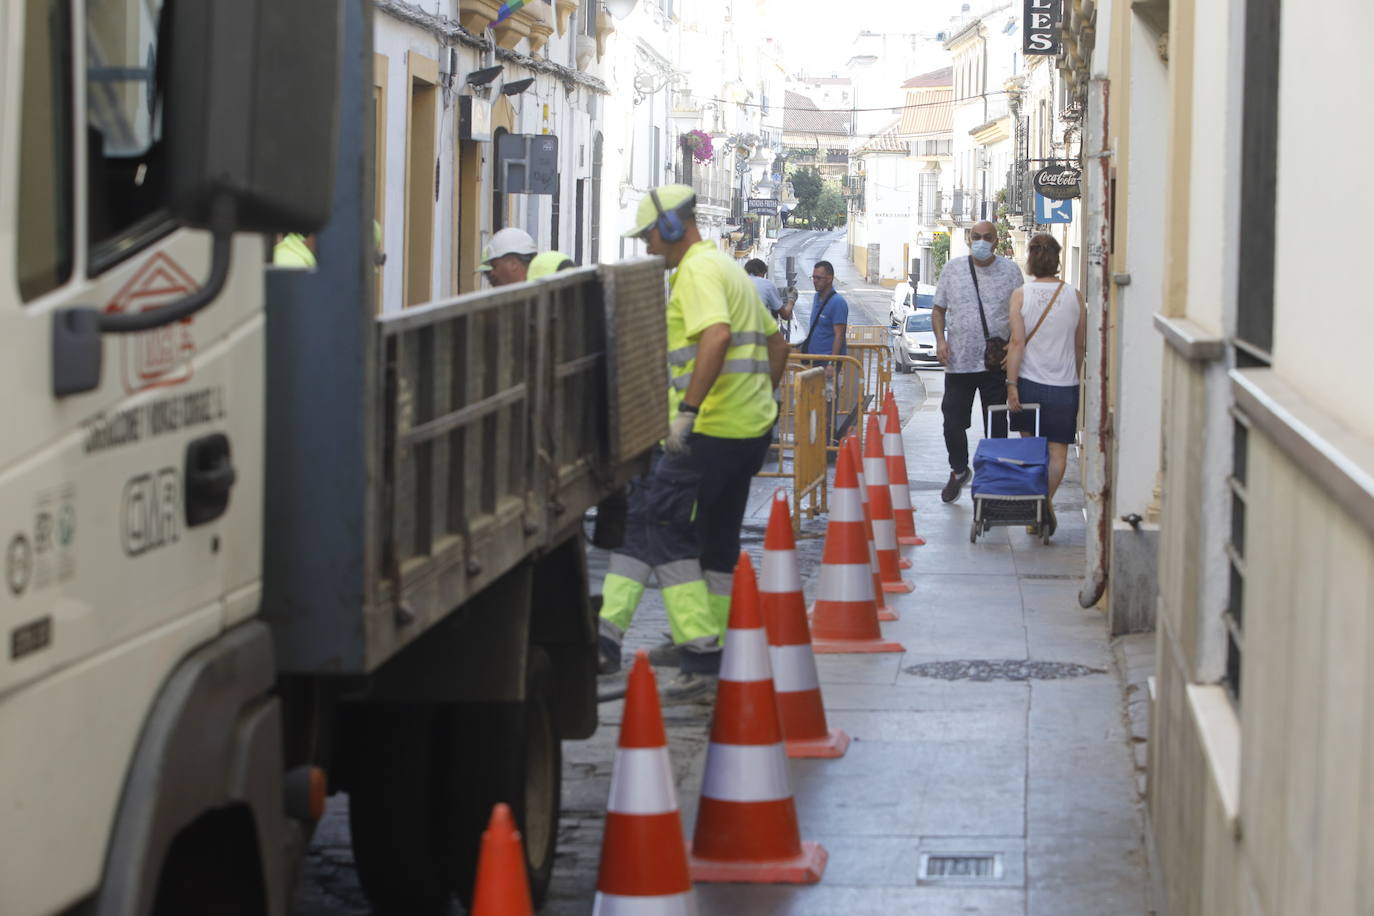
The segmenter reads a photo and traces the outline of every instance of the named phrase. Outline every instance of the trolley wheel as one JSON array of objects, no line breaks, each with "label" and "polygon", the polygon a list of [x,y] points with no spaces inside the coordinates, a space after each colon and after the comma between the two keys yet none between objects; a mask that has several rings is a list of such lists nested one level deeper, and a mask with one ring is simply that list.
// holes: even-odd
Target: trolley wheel
[{"label": "trolley wheel", "polygon": [[970,543],[976,544],[978,533],[979,535],[979,524],[976,519],[971,525],[970,532]]}]

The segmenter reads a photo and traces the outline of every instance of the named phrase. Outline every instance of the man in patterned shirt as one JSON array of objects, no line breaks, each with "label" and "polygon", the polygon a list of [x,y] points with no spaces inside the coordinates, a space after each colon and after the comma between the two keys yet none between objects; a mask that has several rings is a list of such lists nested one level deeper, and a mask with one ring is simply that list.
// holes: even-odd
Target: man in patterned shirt
[{"label": "man in patterned shirt", "polygon": [[[972,255],[950,259],[941,273],[933,300],[932,323],[939,361],[947,368],[942,406],[944,435],[952,474],[941,493],[944,503],[954,502],[971,476],[967,435],[975,392],[980,398],[984,412],[984,431],[988,431],[986,408],[1006,403],[1006,376],[1004,370],[988,371],[983,360],[988,336],[1009,340],[1009,296],[1024,283],[1020,269],[1011,261],[995,254],[998,237],[994,223],[982,220],[972,226],[969,236]],[[1007,434],[1006,415],[1000,413],[992,423],[991,436],[1004,438]]]}]

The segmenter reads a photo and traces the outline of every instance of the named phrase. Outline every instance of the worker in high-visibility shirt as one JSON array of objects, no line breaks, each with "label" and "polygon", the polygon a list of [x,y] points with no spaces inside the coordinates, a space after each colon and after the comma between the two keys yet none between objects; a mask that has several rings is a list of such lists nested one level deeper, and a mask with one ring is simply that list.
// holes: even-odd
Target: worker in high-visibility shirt
[{"label": "worker in high-visibility shirt", "polygon": [[532,281],[544,278],[563,270],[572,268],[576,266],[572,259],[562,252],[554,250],[537,254],[530,263],[526,279]]},{"label": "worker in high-visibility shirt", "polygon": [[600,628],[601,669],[605,674],[620,668],[620,646],[652,572],[661,588],[681,672],[663,691],[664,702],[686,702],[709,697],[718,678],[723,639],[728,620],[732,575],[739,553],[740,529],[752,479],[764,462],[777,412],[773,393],[784,370],[789,348],[751,280],[731,257],[701,238],[695,219],[695,195],[688,185],[668,185],[651,191],[639,204],[634,227],[624,235],[644,240],[651,254],[663,256],[670,272],[667,320],[669,432],[647,475],[631,483],[624,544],[612,555],[603,586]]}]

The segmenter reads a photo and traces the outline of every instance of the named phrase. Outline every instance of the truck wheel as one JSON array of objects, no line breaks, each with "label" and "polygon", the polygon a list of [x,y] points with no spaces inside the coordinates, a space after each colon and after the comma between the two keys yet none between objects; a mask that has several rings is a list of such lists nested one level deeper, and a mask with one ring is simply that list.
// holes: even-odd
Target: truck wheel
[{"label": "truck wheel", "polygon": [[443,874],[440,846],[434,828],[434,746],[436,707],[419,703],[378,703],[359,706],[351,719],[353,764],[350,794],[350,824],[354,856],[360,883],[379,914],[440,914],[446,912],[450,895]]},{"label": "truck wheel", "polygon": [[471,900],[482,833],[497,802],[510,804],[524,843],[531,893],[536,909],[544,902],[551,881],[557,843],[561,793],[561,744],[555,724],[552,663],[544,650],[532,646],[527,664],[526,701],[522,704],[484,704],[452,707],[444,716],[444,781],[448,819],[445,857],[452,886],[465,905]]}]

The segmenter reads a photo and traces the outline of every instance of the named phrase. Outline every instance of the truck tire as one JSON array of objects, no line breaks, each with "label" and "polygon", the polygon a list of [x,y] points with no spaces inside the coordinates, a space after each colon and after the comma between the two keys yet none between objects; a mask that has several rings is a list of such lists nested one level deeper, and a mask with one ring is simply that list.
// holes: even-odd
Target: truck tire
[{"label": "truck tire", "polygon": [[551,882],[556,849],[561,798],[561,745],[556,725],[553,668],[545,650],[531,646],[527,666],[525,703],[454,706],[440,720],[451,723],[445,730],[442,778],[450,820],[446,827],[445,858],[451,885],[465,906],[471,902],[481,838],[496,802],[509,803],[524,843],[531,894],[536,909],[543,903]]},{"label": "truck tire", "polygon": [[350,720],[352,764],[349,813],[354,857],[360,883],[379,916],[441,914],[447,912],[450,895],[444,873],[434,811],[436,706],[420,703],[376,703],[359,706]]}]

